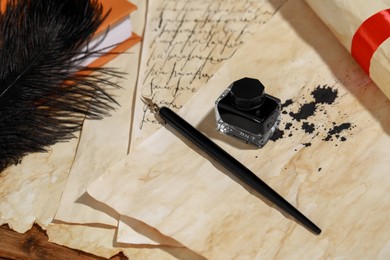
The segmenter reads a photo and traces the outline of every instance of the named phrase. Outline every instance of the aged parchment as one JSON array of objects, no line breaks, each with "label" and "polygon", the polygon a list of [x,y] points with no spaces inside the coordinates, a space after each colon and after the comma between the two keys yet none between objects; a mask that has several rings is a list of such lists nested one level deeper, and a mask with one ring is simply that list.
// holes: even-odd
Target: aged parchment
[{"label": "aged parchment", "polygon": [[22,163],[16,166],[11,166],[1,173],[0,178],[0,224],[8,224],[11,229],[21,233],[25,232],[31,228],[34,223],[38,223],[45,230],[52,221],[60,200],[63,189],[73,160],[77,145],[77,139],[74,139],[67,143],[59,143],[50,148],[49,153],[40,153],[28,155],[23,159]]},{"label": "aged parchment", "polygon": [[[137,96],[147,96],[160,105],[165,105],[177,111],[204,85],[208,82],[223,64],[232,58],[239,48],[245,44],[260,26],[268,21],[286,0],[248,0],[242,1],[226,0],[222,1],[208,0],[195,0],[191,1],[179,0],[155,0],[149,1],[148,14],[148,22],[146,26],[140,70],[140,77],[137,87]],[[146,108],[144,103],[140,99],[136,99],[135,113],[131,143],[131,148],[135,147],[146,138],[160,128],[159,124]]]},{"label": "aged parchment", "polygon": [[[363,72],[328,29],[302,0],[295,0],[287,3],[270,22],[265,25],[248,44],[235,55],[183,109],[180,114],[250,168],[260,177],[322,228],[324,232],[319,236],[315,236],[253,193],[215,163],[207,160],[207,156],[174,133],[164,128],[146,140],[125,159],[89,187],[88,191],[93,197],[110,206],[123,215],[140,220],[169,236],[201,255],[211,259],[249,258],[295,259],[344,258],[374,257],[378,259],[386,259],[390,251],[390,225],[387,220],[390,215],[388,188],[389,177],[387,168],[390,124],[388,118],[390,105],[387,99]],[[260,78],[268,92],[283,100],[283,115],[280,136],[259,150],[218,134],[215,130],[213,104],[218,96],[232,81],[245,76]]]},{"label": "aged parchment", "polygon": [[115,217],[95,210],[91,207],[85,205],[85,201],[90,201],[88,194],[85,194],[86,188],[92,181],[105,172],[109,166],[126,156],[128,148],[132,109],[132,102],[135,90],[134,88],[137,76],[140,45],[138,44],[132,48],[129,53],[124,55],[115,60],[115,66],[121,66],[118,68],[126,68],[126,78],[122,79],[114,79],[123,88],[114,93],[117,101],[120,105],[112,116],[103,119],[98,121],[85,121],[84,123],[74,161],[55,218],[56,220],[71,223],[85,224],[92,223],[99,223],[114,226],[118,225]]},{"label": "aged parchment", "polygon": [[[100,121],[85,121],[75,157],[55,218],[55,225],[50,225],[47,230],[49,238],[52,242],[103,256],[109,257],[122,250],[120,246],[114,246],[112,243],[115,232],[114,228],[118,225],[118,217],[116,212],[111,210],[105,211],[94,210],[100,206],[85,192],[88,185],[99,176],[112,164],[119,160],[127,154],[132,123],[132,110],[136,81],[138,77],[138,69],[141,45],[137,44],[122,55],[106,65],[123,69],[126,75],[123,79],[116,79],[123,89],[115,93],[120,106],[112,116]],[[133,29],[138,35],[142,35],[144,29],[146,10],[146,2],[138,1],[132,1],[137,7],[137,11],[132,14]],[[153,244],[151,240],[131,230],[135,239],[142,243]],[[74,238],[69,241],[69,237]]]}]

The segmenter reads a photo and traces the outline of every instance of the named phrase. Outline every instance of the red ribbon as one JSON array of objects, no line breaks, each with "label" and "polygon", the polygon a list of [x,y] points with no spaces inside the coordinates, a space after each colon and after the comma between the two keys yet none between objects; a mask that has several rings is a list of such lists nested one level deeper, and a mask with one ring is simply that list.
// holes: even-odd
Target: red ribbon
[{"label": "red ribbon", "polygon": [[386,40],[390,37],[390,9],[386,9],[375,14],[364,21],[355,33],[352,40],[351,53],[352,55],[368,75],[370,75],[369,69],[370,69],[371,58],[379,46]]}]

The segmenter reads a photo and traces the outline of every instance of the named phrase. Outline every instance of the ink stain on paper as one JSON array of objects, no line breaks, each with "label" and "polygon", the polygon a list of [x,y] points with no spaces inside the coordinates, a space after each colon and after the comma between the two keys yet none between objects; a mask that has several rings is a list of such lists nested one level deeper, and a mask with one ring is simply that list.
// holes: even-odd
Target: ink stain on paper
[{"label": "ink stain on paper", "polygon": [[309,117],[313,116],[316,110],[316,103],[314,102],[309,102],[311,103],[303,104],[300,108],[300,110],[296,113],[290,112],[289,115],[295,120],[299,122],[299,121],[308,119]]},{"label": "ink stain on paper", "polygon": [[[345,142],[351,134],[351,130],[355,126],[349,122],[327,122],[323,120],[318,120],[318,117],[325,116],[335,107],[331,106],[335,103],[339,95],[337,88],[332,87],[328,85],[318,85],[310,94],[309,96],[302,100],[302,98],[286,100],[281,106],[282,112],[283,115],[287,116],[286,123],[280,125],[278,129],[271,138],[272,141],[276,141],[280,139],[293,137],[297,133],[303,133],[309,136],[312,140],[318,136],[323,142],[334,142],[337,147],[339,142]],[[310,142],[304,142],[300,144],[305,147],[309,147],[313,144]],[[299,104],[297,108],[293,109],[293,104]]]},{"label": "ink stain on paper", "polygon": [[315,129],[315,127],[314,123],[303,122],[302,126],[302,130],[306,131],[304,132],[310,134],[314,133]]},{"label": "ink stain on paper", "polygon": [[322,140],[327,141],[339,140],[343,142],[346,141],[346,137],[345,136],[341,136],[342,133],[348,130],[352,127],[351,123],[343,123],[339,125],[336,125],[334,122],[334,127],[328,131],[328,132],[327,136]]},{"label": "ink stain on paper", "polygon": [[270,140],[275,141],[283,138],[284,134],[284,133],[285,132],[280,129],[276,129],[274,133],[270,139]]},{"label": "ink stain on paper", "polygon": [[318,87],[312,92],[312,96],[313,96],[318,104],[333,104],[338,96],[338,92],[337,89],[332,89],[332,88],[328,86],[323,86],[325,87]]}]

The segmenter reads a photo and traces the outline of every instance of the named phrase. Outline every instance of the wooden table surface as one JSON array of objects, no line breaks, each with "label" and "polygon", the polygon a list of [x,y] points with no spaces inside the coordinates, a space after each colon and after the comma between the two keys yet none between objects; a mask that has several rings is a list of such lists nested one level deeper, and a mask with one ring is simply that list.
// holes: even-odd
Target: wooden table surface
[{"label": "wooden table surface", "polygon": [[[44,230],[41,229],[38,225],[34,225],[29,231],[23,234],[18,233],[12,230],[6,225],[2,225],[0,228],[0,259],[21,259],[32,260],[37,259],[41,260],[48,259],[55,259],[59,260],[63,259],[82,260],[89,260],[106,259],[77,250],[72,249],[48,242],[48,238]],[[122,254],[118,254],[109,259],[116,260],[129,259]]]}]

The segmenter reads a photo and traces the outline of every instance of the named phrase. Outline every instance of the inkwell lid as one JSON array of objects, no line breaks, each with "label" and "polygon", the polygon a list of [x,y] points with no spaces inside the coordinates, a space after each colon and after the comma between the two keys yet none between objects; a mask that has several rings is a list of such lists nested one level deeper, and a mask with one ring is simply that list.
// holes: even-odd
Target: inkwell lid
[{"label": "inkwell lid", "polygon": [[239,110],[246,111],[259,108],[264,102],[264,91],[265,87],[263,85],[259,80],[245,77],[241,79],[234,82],[231,88],[230,94],[230,98],[231,104]]}]

